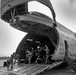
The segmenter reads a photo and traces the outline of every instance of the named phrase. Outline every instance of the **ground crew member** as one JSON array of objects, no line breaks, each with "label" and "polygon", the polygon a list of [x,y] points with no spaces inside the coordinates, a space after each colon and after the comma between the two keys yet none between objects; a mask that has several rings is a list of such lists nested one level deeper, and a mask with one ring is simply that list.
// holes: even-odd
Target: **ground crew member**
[{"label": "ground crew member", "polygon": [[31,51],[27,50],[26,51],[26,56],[28,59],[28,63],[30,64],[31,63],[32,53]]},{"label": "ground crew member", "polygon": [[42,46],[38,46],[37,49],[38,47],[37,54],[36,52],[37,56],[36,62],[37,64],[39,60],[39,63],[44,63],[45,59],[46,53],[43,48]]},{"label": "ground crew member", "polygon": [[48,45],[45,45],[45,49],[44,49],[46,52],[46,58],[45,62],[47,65],[48,61],[49,55],[49,50],[47,46]]},{"label": "ground crew member", "polygon": [[17,62],[19,66],[20,60],[20,54],[16,54],[14,58],[15,59],[14,64]]},{"label": "ground crew member", "polygon": [[13,68],[13,61],[15,54],[13,53],[7,60],[7,68],[8,70],[12,70]]}]

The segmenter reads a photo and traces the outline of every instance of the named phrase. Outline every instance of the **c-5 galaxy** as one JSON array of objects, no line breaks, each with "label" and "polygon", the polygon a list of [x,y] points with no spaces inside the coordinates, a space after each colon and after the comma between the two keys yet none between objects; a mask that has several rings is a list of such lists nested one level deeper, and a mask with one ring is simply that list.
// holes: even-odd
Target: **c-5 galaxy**
[{"label": "c-5 galaxy", "polygon": [[[19,54],[20,54],[20,58],[21,64],[23,63],[23,65],[21,65],[16,66],[12,72],[14,74],[19,75],[17,74],[24,75],[22,74],[27,75],[34,75],[39,74],[46,71],[46,70],[51,69],[58,66],[66,63],[68,65],[75,71],[76,71],[75,63],[76,57],[76,33],[73,32],[56,21],[56,15],[52,5],[50,1],[51,0],[1,0],[1,19],[6,22],[10,24],[13,27],[17,29],[27,33],[27,34],[22,40],[18,46],[17,50],[16,48],[16,53]],[[33,2],[34,1],[38,2],[44,5],[49,8],[51,13],[52,13],[53,19],[48,16],[45,15],[39,12],[33,11],[29,12],[28,5],[29,2]],[[43,56],[42,54],[41,61],[39,62],[35,62],[37,58],[36,55],[38,51],[36,51],[38,47],[39,48],[45,47],[46,45],[49,50],[49,55],[48,53],[49,61],[50,62],[45,63],[44,59],[42,58]],[[33,49],[34,55],[32,59],[31,58],[31,62],[30,65],[27,61],[27,65],[24,61],[26,58],[26,53],[27,49],[31,52],[32,48]],[[46,58],[45,54],[44,57]]]}]

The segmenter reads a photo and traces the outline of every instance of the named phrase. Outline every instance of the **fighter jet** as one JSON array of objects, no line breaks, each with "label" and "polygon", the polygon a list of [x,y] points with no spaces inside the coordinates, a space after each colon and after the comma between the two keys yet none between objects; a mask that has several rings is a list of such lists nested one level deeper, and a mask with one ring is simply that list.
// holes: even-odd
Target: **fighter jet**
[{"label": "fighter jet", "polygon": [[[64,63],[68,63],[66,64],[72,67],[75,72],[76,70],[75,64],[76,56],[76,33],[75,33],[62,25],[56,21],[56,15],[52,5],[50,1],[51,0],[1,0],[1,19],[8,23],[13,27],[17,29],[27,33],[27,34],[22,40],[18,46],[17,50],[16,48],[16,53],[19,53],[21,58],[20,58],[22,62],[23,62],[26,57],[26,56],[25,52],[26,54],[27,49],[31,51],[31,49],[34,49],[34,57],[35,57],[37,52],[36,49],[43,47],[44,47],[48,46],[47,47],[49,50],[49,60],[46,64],[45,61],[41,61],[43,62],[41,63],[37,63],[35,62],[37,57],[36,58],[31,60],[33,62],[29,65],[31,65],[32,66],[31,69],[30,68],[30,66],[28,70],[20,70],[20,74],[24,74],[28,75],[28,71],[29,71],[31,72],[29,73],[35,75],[33,74],[39,73],[47,69],[52,69],[50,68],[56,67]],[[28,3],[32,1],[36,1],[48,7],[49,8],[51,13],[52,13],[53,19],[48,16],[46,16],[46,15],[39,12],[33,11],[29,12],[28,9]],[[46,60],[46,55],[44,55],[45,57]],[[31,71],[29,70],[34,70],[33,71],[33,72]],[[45,60],[43,59],[40,57],[42,60]],[[27,62],[28,66],[29,64],[28,62]]]}]

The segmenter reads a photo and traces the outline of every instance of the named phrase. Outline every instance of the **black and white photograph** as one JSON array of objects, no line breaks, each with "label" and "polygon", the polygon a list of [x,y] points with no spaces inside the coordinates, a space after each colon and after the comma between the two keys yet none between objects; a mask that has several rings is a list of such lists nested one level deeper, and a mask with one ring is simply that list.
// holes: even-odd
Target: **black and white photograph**
[{"label": "black and white photograph", "polygon": [[76,0],[0,0],[0,75],[76,75]]}]

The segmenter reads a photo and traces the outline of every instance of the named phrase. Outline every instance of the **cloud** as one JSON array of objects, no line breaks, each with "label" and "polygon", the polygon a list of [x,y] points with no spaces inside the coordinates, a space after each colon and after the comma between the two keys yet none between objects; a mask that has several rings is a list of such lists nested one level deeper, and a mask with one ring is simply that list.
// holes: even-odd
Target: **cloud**
[{"label": "cloud", "polygon": [[52,4],[54,7],[54,9],[56,13],[56,19],[57,21],[65,26],[71,30],[75,32],[76,32],[76,0],[74,1],[73,5],[71,5],[70,0],[52,0]]},{"label": "cloud", "polygon": [[3,53],[0,53],[0,57],[5,56]]},{"label": "cloud", "polygon": [[0,18],[1,16],[1,0],[0,1]]},{"label": "cloud", "polygon": [[69,0],[70,4],[72,4],[73,6],[74,2],[76,2],[76,0]]},{"label": "cloud", "polygon": [[[65,1],[67,0],[62,1],[58,0],[60,2],[56,3],[57,6],[56,11],[57,9],[57,14],[59,14],[59,16],[65,18],[64,21],[66,19],[72,21],[76,20],[76,8],[71,6],[69,2],[68,4],[67,1],[72,1],[70,0],[69,0]],[[75,0],[75,1],[76,1],[76,0]]]},{"label": "cloud", "polygon": [[69,0],[69,4],[75,9],[76,9],[76,0]]}]

